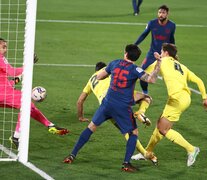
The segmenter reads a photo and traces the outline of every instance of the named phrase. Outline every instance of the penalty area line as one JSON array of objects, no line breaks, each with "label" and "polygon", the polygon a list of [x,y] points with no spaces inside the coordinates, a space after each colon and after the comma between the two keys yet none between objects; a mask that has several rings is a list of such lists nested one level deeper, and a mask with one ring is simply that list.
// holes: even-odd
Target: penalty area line
[{"label": "penalty area line", "polygon": [[29,162],[25,163],[21,163],[30,169],[38,174],[42,177],[47,180],[54,180],[54,178],[53,178],[46,173],[42,170],[36,167],[36,166]]},{"label": "penalty area line", "polygon": [[[95,67],[95,65],[80,64],[46,64],[38,63],[40,64],[35,64],[35,66],[48,66],[63,67]],[[202,94],[200,92],[194,89],[189,87],[190,90],[196,94]],[[164,79],[160,76],[158,76],[158,79],[162,80]]]}]

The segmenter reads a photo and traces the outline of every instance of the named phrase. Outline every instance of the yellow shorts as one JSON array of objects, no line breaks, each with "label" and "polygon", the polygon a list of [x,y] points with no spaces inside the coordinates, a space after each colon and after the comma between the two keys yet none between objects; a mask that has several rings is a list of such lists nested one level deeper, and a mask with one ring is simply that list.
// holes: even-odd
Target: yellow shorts
[{"label": "yellow shorts", "polygon": [[170,121],[178,121],[182,112],[186,110],[189,106],[191,102],[191,98],[189,93],[186,91],[182,91],[179,93],[177,93],[169,97],[166,104],[162,114],[161,117],[165,117],[166,118]]}]

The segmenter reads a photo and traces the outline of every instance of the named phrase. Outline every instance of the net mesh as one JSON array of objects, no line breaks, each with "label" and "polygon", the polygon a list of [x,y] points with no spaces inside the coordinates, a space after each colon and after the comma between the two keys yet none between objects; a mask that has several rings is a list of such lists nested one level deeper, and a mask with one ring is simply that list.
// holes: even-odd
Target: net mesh
[{"label": "net mesh", "polygon": [[[23,65],[23,56],[24,44],[24,40],[26,9],[26,0],[0,0],[0,37],[7,41],[8,48],[6,57],[10,64],[14,67],[19,67]],[[17,120],[19,110],[12,108],[5,108],[4,102],[0,102],[0,159],[5,158],[9,159],[14,157],[12,151],[16,153],[18,151],[14,147],[9,140],[10,136],[13,134]],[[16,87],[14,88],[21,89],[21,83],[20,83],[14,86]]]}]

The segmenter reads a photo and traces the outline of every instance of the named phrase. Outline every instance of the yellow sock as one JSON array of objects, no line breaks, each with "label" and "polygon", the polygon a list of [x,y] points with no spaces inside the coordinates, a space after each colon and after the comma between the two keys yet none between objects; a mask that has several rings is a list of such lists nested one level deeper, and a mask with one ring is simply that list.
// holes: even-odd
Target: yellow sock
[{"label": "yellow sock", "polygon": [[184,138],[181,134],[176,131],[172,129],[170,129],[167,133],[165,137],[167,138],[174,143],[175,143],[186,149],[187,152],[189,153],[194,151],[194,146],[193,146],[186,140]]},{"label": "yellow sock", "polygon": [[142,113],[145,113],[149,106],[149,103],[147,101],[143,100],[142,100],[140,104],[139,109],[138,111]]},{"label": "yellow sock", "polygon": [[146,148],[147,151],[152,152],[153,152],[155,146],[163,137],[164,136],[160,134],[158,128],[157,130],[157,126],[154,130],[152,135],[150,139]]},{"label": "yellow sock", "polygon": [[[139,140],[137,140],[136,147],[139,152],[145,156],[146,155],[146,151],[142,145]],[[125,136],[126,141],[127,140],[129,139],[129,135],[127,133]]]}]

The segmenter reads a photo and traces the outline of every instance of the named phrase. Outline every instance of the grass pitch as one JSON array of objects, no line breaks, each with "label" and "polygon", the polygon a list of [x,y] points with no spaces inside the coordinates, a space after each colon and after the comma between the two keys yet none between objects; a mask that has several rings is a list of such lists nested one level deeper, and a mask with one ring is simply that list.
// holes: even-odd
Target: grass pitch
[{"label": "grass pitch", "polygon": [[[126,44],[133,43],[144,29],[147,22],[157,16],[157,8],[164,3],[170,7],[170,17],[177,25],[175,37],[181,61],[202,78],[207,85],[206,71],[207,63],[207,29],[206,18],[207,4],[206,0],[200,0],[198,4],[191,0],[178,0],[170,1],[156,0],[144,1],[141,7],[141,13],[138,17],[133,16],[131,1],[107,0],[103,1],[82,0],[78,1],[58,0],[60,1],[52,0],[48,1],[38,1],[36,36],[36,52],[40,58],[39,65],[35,65],[34,70],[33,87],[40,85],[46,88],[48,93],[47,99],[37,105],[48,118],[59,126],[67,127],[72,132],[68,135],[61,137],[47,133],[47,128],[31,119],[31,133],[29,155],[29,161],[44,171],[55,179],[117,179],[121,180],[130,179],[207,179],[206,163],[207,153],[206,114],[201,105],[201,96],[193,93],[191,107],[183,115],[174,128],[179,132],[190,142],[194,145],[200,147],[201,151],[194,166],[190,168],[186,166],[187,155],[184,149],[164,139],[157,145],[155,152],[159,160],[159,166],[155,167],[148,161],[131,161],[135,166],[140,168],[139,172],[131,174],[120,171],[125,151],[125,141],[121,134],[108,122],[104,123],[80,152],[72,165],[62,164],[64,157],[68,155],[80,134],[87,124],[78,122],[76,111],[76,101],[89,77],[94,71],[93,65],[98,61],[110,62],[112,60],[123,57],[123,50]],[[150,93],[154,100],[147,113],[153,124],[150,128],[145,128],[139,123],[139,138],[143,145],[147,144],[158,118],[161,113],[167,98],[166,89],[163,82],[159,80],[155,85],[150,85]],[[0,162],[1,170],[1,179],[42,179],[40,176],[17,162]],[[85,116],[91,119],[98,106],[97,99],[92,95],[85,104]],[[139,65],[149,49],[150,40],[150,34],[140,46],[143,52],[141,57],[137,64]],[[70,66],[72,65],[92,65],[88,66]],[[192,88],[197,89],[193,84],[189,84]],[[138,83],[136,89],[141,90]],[[57,20],[52,22],[47,20]]]}]

